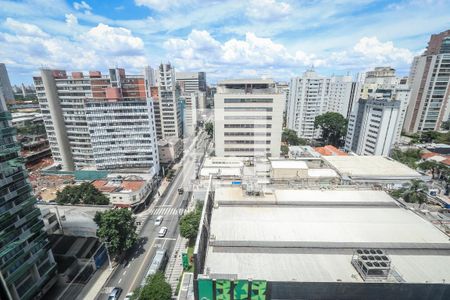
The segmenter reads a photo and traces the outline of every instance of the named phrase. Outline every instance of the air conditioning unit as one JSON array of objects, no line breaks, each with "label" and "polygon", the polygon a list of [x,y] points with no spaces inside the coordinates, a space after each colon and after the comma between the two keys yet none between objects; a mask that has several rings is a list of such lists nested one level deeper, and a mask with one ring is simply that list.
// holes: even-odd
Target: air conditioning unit
[{"label": "air conditioning unit", "polygon": [[381,249],[356,249],[353,254],[352,260],[352,264],[361,276],[365,281],[372,280],[380,280],[387,279],[389,275],[391,267],[391,261],[385,251]]}]

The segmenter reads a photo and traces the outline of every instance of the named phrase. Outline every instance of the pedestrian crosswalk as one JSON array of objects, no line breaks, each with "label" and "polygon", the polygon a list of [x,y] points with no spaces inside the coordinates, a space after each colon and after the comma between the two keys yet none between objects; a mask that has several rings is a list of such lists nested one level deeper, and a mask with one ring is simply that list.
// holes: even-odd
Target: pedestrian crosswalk
[{"label": "pedestrian crosswalk", "polygon": [[151,209],[151,214],[154,215],[158,216],[160,215],[164,216],[167,215],[183,215],[183,214],[185,210],[184,208],[163,207],[157,207],[152,210]]}]

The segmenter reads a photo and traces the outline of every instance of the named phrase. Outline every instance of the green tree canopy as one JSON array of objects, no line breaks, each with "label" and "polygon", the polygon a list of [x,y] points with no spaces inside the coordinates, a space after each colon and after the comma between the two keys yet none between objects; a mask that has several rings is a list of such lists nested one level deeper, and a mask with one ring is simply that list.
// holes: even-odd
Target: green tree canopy
[{"label": "green tree canopy", "polygon": [[134,291],[131,299],[136,300],[170,300],[172,295],[171,287],[165,280],[163,272],[158,272],[153,275],[148,277],[144,286]]},{"label": "green tree canopy", "polygon": [[286,144],[291,146],[300,145],[306,145],[306,141],[303,139],[298,137],[296,131],[289,129],[285,128],[282,133],[282,142]]},{"label": "green tree canopy", "polygon": [[210,137],[213,137],[214,130],[214,126],[212,122],[209,122],[205,123],[205,130]]},{"label": "green tree canopy", "polygon": [[411,168],[416,169],[416,163],[420,160],[421,156],[420,157],[421,151],[418,149],[409,149],[405,151],[401,151],[400,149],[394,149],[391,154],[391,156],[393,159],[398,161],[406,165],[407,165]]},{"label": "green tree canopy", "polygon": [[333,145],[337,147],[341,146],[347,130],[347,121],[341,114],[334,112],[328,112],[323,114],[316,117],[314,123],[315,128],[321,128],[322,139],[325,143]]},{"label": "green tree canopy", "polygon": [[137,239],[135,219],[132,215],[132,212],[127,209],[111,209],[106,211],[96,213],[94,220],[98,226],[97,235],[100,239],[108,243],[108,248],[111,254],[118,254],[127,250],[134,245]]},{"label": "green tree canopy", "polygon": [[201,217],[201,206],[197,206],[195,210],[195,211],[190,212],[183,216],[181,219],[179,224],[180,228],[180,235],[185,238],[190,239],[194,239],[197,237],[199,225]]},{"label": "green tree canopy", "polygon": [[90,183],[83,183],[79,185],[70,186],[66,186],[62,191],[57,192],[56,202],[59,204],[80,204],[107,205],[109,204],[109,198],[102,193]]},{"label": "green tree canopy", "polygon": [[419,205],[422,205],[427,199],[426,193],[428,189],[427,185],[422,181],[418,180],[412,180],[410,186],[403,192],[402,197],[405,201],[405,202],[412,203],[419,203]]}]

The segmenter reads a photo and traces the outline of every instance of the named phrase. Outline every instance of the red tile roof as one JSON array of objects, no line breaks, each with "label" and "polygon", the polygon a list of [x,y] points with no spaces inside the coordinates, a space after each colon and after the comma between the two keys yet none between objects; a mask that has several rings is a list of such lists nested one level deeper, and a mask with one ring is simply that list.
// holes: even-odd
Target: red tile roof
[{"label": "red tile roof", "polygon": [[323,147],[316,147],[315,150],[316,151],[320,153],[321,155],[326,156],[347,156],[349,155],[345,152],[331,145],[327,145]]}]

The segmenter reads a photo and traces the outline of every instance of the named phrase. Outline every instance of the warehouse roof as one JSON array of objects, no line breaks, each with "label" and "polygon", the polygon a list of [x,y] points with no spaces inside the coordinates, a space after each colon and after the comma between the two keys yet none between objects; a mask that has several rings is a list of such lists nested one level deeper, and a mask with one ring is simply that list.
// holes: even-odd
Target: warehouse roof
[{"label": "warehouse roof", "polygon": [[394,160],[381,156],[324,156],[323,160],[327,162],[342,176],[347,176],[356,179],[387,179],[391,178],[406,179],[412,179],[422,177],[419,173],[404,165]]}]

